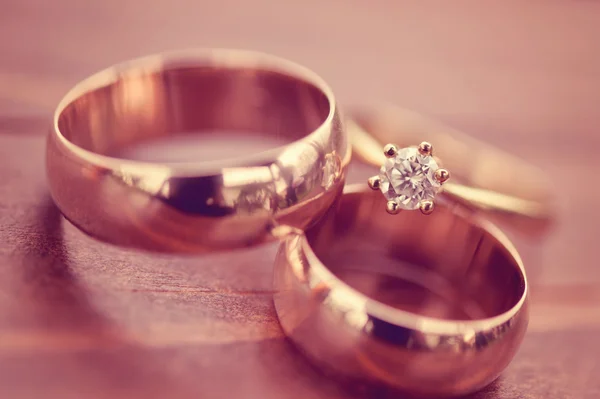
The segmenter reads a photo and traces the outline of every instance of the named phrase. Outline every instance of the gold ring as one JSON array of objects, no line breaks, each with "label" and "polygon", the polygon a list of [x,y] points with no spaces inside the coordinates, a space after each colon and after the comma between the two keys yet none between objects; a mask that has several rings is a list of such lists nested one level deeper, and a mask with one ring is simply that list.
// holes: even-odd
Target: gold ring
[{"label": "gold ring", "polygon": [[380,194],[358,185],[348,187],[337,206],[315,226],[304,233],[298,231],[290,234],[282,243],[275,262],[274,281],[276,292],[274,299],[279,320],[286,334],[308,358],[328,372],[349,379],[387,385],[408,393],[435,397],[464,395],[480,389],[493,381],[511,361],[524,337],[528,322],[527,302],[528,286],[523,265],[515,248],[501,232],[477,213],[457,203],[439,206],[431,216],[424,216],[419,212],[402,212],[392,220],[382,211]]},{"label": "gold ring", "polygon": [[[206,49],[177,51],[138,59],[105,70],[81,82],[66,95],[55,112],[53,128],[47,141],[47,173],[52,197],[66,218],[86,233],[111,243],[161,251],[202,252],[250,246],[274,238],[273,229],[281,224],[298,228],[307,228],[324,213],[342,190],[346,170],[351,154],[351,148],[341,122],[335,98],[329,86],[313,72],[292,62],[266,54],[235,50]],[[264,133],[288,141],[285,145],[256,154],[246,154],[243,146],[231,145],[229,158],[217,161],[154,163],[121,158],[118,154],[126,147],[154,138],[182,133],[211,131],[215,130]]]},{"label": "gold ring", "polygon": [[553,189],[549,179],[542,171],[522,160],[455,130],[416,113],[394,106],[385,105],[370,109],[356,111],[347,125],[355,156],[364,162],[381,168],[379,174],[369,179],[369,187],[380,189],[388,201],[386,207],[389,213],[395,214],[404,209],[419,209],[427,215],[433,211],[437,194],[442,194],[438,200],[457,201],[468,207],[485,211],[487,215],[497,221],[507,221],[525,231],[534,232],[545,231],[553,220],[555,213]]}]

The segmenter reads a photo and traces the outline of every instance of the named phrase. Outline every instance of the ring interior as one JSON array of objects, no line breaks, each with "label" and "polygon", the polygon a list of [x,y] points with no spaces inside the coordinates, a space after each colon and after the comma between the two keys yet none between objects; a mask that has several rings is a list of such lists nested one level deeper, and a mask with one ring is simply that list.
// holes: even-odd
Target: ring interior
[{"label": "ring interior", "polygon": [[98,154],[111,155],[126,147],[146,140],[175,134],[223,131],[255,132],[293,141],[310,134],[326,121],[330,111],[330,103],[326,94],[312,83],[285,73],[269,70],[246,68],[227,68],[208,66],[172,67],[157,71],[134,69],[121,73],[115,81],[114,75],[107,75],[106,83],[98,82],[95,89],[83,93],[63,109],[58,118],[58,126],[62,135],[75,145]]},{"label": "ring interior", "polygon": [[338,277],[370,298],[407,311],[431,317],[452,320],[471,320],[497,316],[510,310],[521,300],[526,288],[524,276],[515,257],[493,234],[471,220],[469,216],[446,207],[438,206],[432,215],[425,216],[416,211],[405,211],[393,216],[386,213],[385,203],[378,193],[351,193],[343,196],[337,210],[306,234],[309,244],[320,261]]}]

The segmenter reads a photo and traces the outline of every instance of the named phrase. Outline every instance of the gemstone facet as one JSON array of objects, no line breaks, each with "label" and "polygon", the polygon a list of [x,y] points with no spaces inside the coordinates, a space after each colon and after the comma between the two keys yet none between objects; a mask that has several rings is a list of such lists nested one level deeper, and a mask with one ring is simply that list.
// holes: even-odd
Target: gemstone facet
[{"label": "gemstone facet", "polygon": [[395,201],[401,209],[411,210],[418,209],[422,200],[433,200],[436,195],[441,189],[441,185],[435,177],[435,173],[439,168],[438,164],[431,155],[422,155],[416,147],[406,147],[398,150],[395,156],[386,159],[385,163],[381,168],[379,176],[380,181],[379,188],[388,201]]}]

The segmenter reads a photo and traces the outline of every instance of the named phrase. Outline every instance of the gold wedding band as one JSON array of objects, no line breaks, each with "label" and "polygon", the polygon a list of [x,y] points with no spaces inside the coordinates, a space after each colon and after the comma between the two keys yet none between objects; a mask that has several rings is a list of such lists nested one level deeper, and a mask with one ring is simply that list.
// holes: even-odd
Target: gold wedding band
[{"label": "gold wedding band", "polygon": [[440,397],[463,395],[476,391],[493,381],[512,359],[524,336],[528,321],[527,303],[528,287],[524,268],[516,250],[499,230],[472,211],[459,204],[442,205],[429,217],[417,212],[403,212],[391,220],[381,209],[381,195],[358,184],[347,188],[338,205],[320,222],[308,231],[291,233],[282,243],[275,262],[274,278],[276,311],[284,331],[308,358],[328,372],[355,380],[387,385],[412,394]]},{"label": "gold wedding band", "polygon": [[[328,85],[312,71],[286,60],[262,53],[233,50],[191,50],[168,53],[134,60],[103,71],[81,82],[68,93],[58,106],[47,146],[47,173],[52,197],[66,218],[86,233],[111,243],[161,251],[203,252],[249,246],[273,239],[272,229],[280,224],[302,229],[308,227],[326,211],[341,191],[351,151],[339,114],[337,103]],[[257,154],[246,155],[243,148],[232,146],[229,159],[165,164],[122,159],[114,155],[123,148],[152,138],[208,130],[252,131],[286,139],[289,144]]]}]

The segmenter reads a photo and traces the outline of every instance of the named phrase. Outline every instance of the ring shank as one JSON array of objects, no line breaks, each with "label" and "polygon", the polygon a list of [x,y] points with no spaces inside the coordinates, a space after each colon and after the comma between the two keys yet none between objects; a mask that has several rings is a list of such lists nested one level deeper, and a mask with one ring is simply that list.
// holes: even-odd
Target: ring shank
[{"label": "ring shank", "polygon": [[383,200],[377,192],[348,192],[342,197],[338,209],[305,234],[291,235],[282,245],[275,264],[276,307],[282,326],[290,338],[315,362],[333,373],[355,379],[383,383],[408,392],[437,397],[465,394],[487,385],[508,365],[522,340],[527,324],[527,286],[525,274],[517,253],[495,230],[460,207],[439,207],[435,214],[424,216],[416,212],[401,212],[392,222],[381,206]]},{"label": "ring shank", "polygon": [[[431,218],[418,212],[403,212],[391,222],[388,214],[381,211],[382,200],[375,195],[347,194],[334,217],[329,220],[330,228],[316,227],[306,233],[307,242],[319,260],[338,276],[350,270],[393,276],[398,274],[397,266],[401,260],[412,273],[406,278],[415,278],[424,284],[437,283],[440,293],[461,294],[455,299],[465,305],[476,304],[484,311],[480,318],[493,317],[508,311],[519,302],[524,293],[523,276],[511,253],[489,234],[466,219],[459,217],[450,209],[441,206],[439,214]],[[370,285],[364,294],[371,297],[380,293],[382,286]]]},{"label": "ring shank", "polygon": [[131,144],[173,134],[218,131],[251,131],[295,141],[311,133],[325,122],[330,112],[330,104],[326,94],[311,83],[277,71],[239,67],[224,68],[210,65],[186,66],[171,65],[169,69],[149,70],[127,70],[113,79],[98,83],[99,87],[82,94],[66,105],[58,116],[58,129],[67,140],[79,147],[102,155],[113,155],[119,150]]}]

